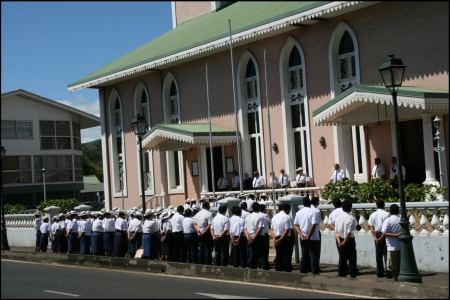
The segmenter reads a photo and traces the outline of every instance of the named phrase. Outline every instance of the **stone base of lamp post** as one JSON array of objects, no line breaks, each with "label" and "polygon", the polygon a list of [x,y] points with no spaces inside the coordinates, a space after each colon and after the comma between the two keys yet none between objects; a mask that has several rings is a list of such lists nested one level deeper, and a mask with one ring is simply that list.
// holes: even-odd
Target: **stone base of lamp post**
[{"label": "stone base of lamp post", "polygon": [[401,231],[399,239],[400,241],[400,267],[398,279],[399,282],[403,282],[422,283],[422,279],[420,275],[416,264],[412,242],[413,237],[409,233],[409,220],[401,220],[400,224],[401,226]]}]

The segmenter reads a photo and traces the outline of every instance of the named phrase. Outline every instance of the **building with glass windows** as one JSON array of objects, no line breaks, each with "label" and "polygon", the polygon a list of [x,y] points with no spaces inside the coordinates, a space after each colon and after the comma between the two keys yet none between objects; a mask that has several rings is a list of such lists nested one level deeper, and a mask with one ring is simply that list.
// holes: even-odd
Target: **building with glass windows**
[{"label": "building with glass windows", "polygon": [[1,95],[1,144],[6,150],[6,155],[2,163],[2,171],[5,199],[33,207],[43,198],[43,168],[45,169],[46,195],[48,199],[67,198],[71,197],[78,198],[78,193],[83,187],[83,182],[81,156],[81,130],[100,125],[100,119],[93,115],[63,104],[23,90],[15,90]]},{"label": "building with glass windows", "polygon": [[[349,178],[362,182],[369,180],[375,157],[380,157],[388,173],[396,149],[391,96],[383,85],[378,68],[388,54],[396,54],[407,66],[403,86],[399,92],[399,114],[407,182],[439,184],[437,157],[434,153],[432,120],[437,114],[441,119],[441,142],[448,148],[448,2],[282,2],[243,2],[225,1],[203,2],[176,2],[172,3],[173,29],[126,55],[69,85],[70,92],[85,88],[99,89],[101,113],[103,158],[106,207],[119,207],[123,192],[127,207],[138,206],[143,191],[148,200],[157,195],[165,195],[166,205],[183,203],[186,198],[199,198],[201,194],[209,191],[223,173],[231,183],[231,172],[238,169],[236,130],[240,138],[243,173],[251,174],[256,170],[269,182],[271,150],[276,175],[283,167],[293,183],[297,167],[302,167],[317,187],[329,182],[334,163],[339,163]],[[142,140],[145,153],[144,178],[140,178],[137,140],[130,123],[137,113],[144,115],[149,125],[149,131]],[[212,136],[213,147],[211,152],[208,135],[207,85],[211,104]],[[448,182],[448,162],[444,151],[442,163],[444,185]],[[229,18],[231,22],[233,60],[229,48]],[[237,100],[237,126],[235,121],[234,96]],[[140,180],[145,180],[145,191],[140,190]],[[268,110],[270,110],[271,132],[268,125]],[[210,180],[213,169],[215,178]]]}]

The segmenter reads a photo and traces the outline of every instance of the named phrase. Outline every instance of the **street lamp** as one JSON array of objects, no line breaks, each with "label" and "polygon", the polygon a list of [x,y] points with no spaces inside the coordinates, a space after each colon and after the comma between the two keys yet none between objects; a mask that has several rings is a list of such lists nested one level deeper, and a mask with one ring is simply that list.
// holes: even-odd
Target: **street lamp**
[{"label": "street lamp", "polygon": [[[3,175],[2,173],[1,180],[1,230],[1,250],[10,250],[7,237],[6,229],[6,225],[4,211],[4,206],[3,185]],[[1,158],[2,162],[5,157],[6,151],[5,147],[1,146]]]},{"label": "street lamp", "polygon": [[145,198],[144,177],[143,163],[142,152],[142,139],[143,135],[147,132],[147,123],[145,118],[139,114],[137,114],[131,123],[133,130],[135,134],[138,138],[139,144],[139,153],[140,169],[141,183],[142,205],[142,212],[144,215],[145,211]]},{"label": "street lamp", "polygon": [[442,153],[445,149],[445,147],[444,146],[440,146],[440,134],[439,129],[441,122],[440,118],[437,115],[433,121],[434,126],[436,129],[436,131],[434,139],[437,143],[437,147],[432,148],[438,153],[438,154],[439,176],[440,174],[440,185],[442,188],[443,184],[443,176],[441,162],[441,151]]},{"label": "street lamp", "polygon": [[404,192],[402,178],[403,178],[402,163],[401,134],[399,124],[397,102],[397,94],[403,80],[406,66],[401,60],[390,54],[378,69],[381,75],[384,85],[392,95],[395,123],[397,159],[398,184],[400,201],[400,206],[401,218],[400,223],[401,227],[399,241],[400,239],[400,270],[398,278],[398,281],[421,283],[422,279],[420,275],[416,264],[412,242],[412,237],[409,231],[409,223],[406,212],[406,208]]},{"label": "street lamp", "polygon": [[43,189],[44,197],[44,201],[46,201],[46,183],[45,178],[46,170],[47,169],[43,168],[41,170],[43,178]]}]

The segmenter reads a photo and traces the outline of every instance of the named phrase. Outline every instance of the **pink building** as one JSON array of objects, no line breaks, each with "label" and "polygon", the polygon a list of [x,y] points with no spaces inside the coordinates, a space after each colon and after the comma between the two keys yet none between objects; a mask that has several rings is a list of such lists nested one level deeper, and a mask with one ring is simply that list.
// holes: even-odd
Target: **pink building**
[{"label": "pink building", "polygon": [[[275,173],[284,168],[293,182],[297,166],[302,166],[317,187],[328,183],[333,165],[337,161],[345,171],[348,178],[363,182],[368,180],[376,157],[380,157],[387,171],[395,152],[392,99],[382,82],[378,68],[387,55],[394,54],[408,66],[398,98],[404,162],[408,182],[439,184],[439,172],[433,148],[434,127],[431,120],[436,116],[441,117],[441,142],[448,148],[448,2],[280,2],[172,2],[173,30],[69,85],[69,92],[88,87],[98,89],[100,97],[105,193],[107,207],[121,207],[120,163],[123,163],[123,191],[126,209],[141,204],[140,178],[137,139],[129,124],[138,112],[145,116],[150,128],[143,140],[145,152],[145,194],[147,198],[164,195],[166,205],[182,204],[186,198],[199,198],[201,194],[212,190],[209,142],[205,64],[208,63],[208,80],[213,130],[213,152],[215,183],[221,174],[225,174],[231,184],[231,171],[238,170],[236,130],[240,133],[243,172],[250,173],[256,169],[269,182],[271,150]],[[232,73],[229,45],[228,19],[231,19],[235,88],[238,108],[236,129]],[[448,163],[445,150],[442,156],[443,182],[448,186]],[[272,146],[269,141],[268,108],[270,112]]]}]

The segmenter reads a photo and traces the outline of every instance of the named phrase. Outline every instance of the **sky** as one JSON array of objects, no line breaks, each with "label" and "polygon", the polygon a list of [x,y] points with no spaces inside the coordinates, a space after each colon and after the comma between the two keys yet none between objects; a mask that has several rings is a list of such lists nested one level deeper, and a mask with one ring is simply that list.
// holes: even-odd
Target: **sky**
[{"label": "sky", "polygon": [[[108,64],[162,34],[172,29],[171,2],[148,1],[144,2],[29,2],[1,1],[1,94],[18,89],[23,89],[47,98],[58,101],[95,115],[99,116],[98,89],[83,89],[70,94],[67,89],[68,84],[72,83],[103,66]],[[100,127],[82,130],[82,143],[100,138]]]}]

